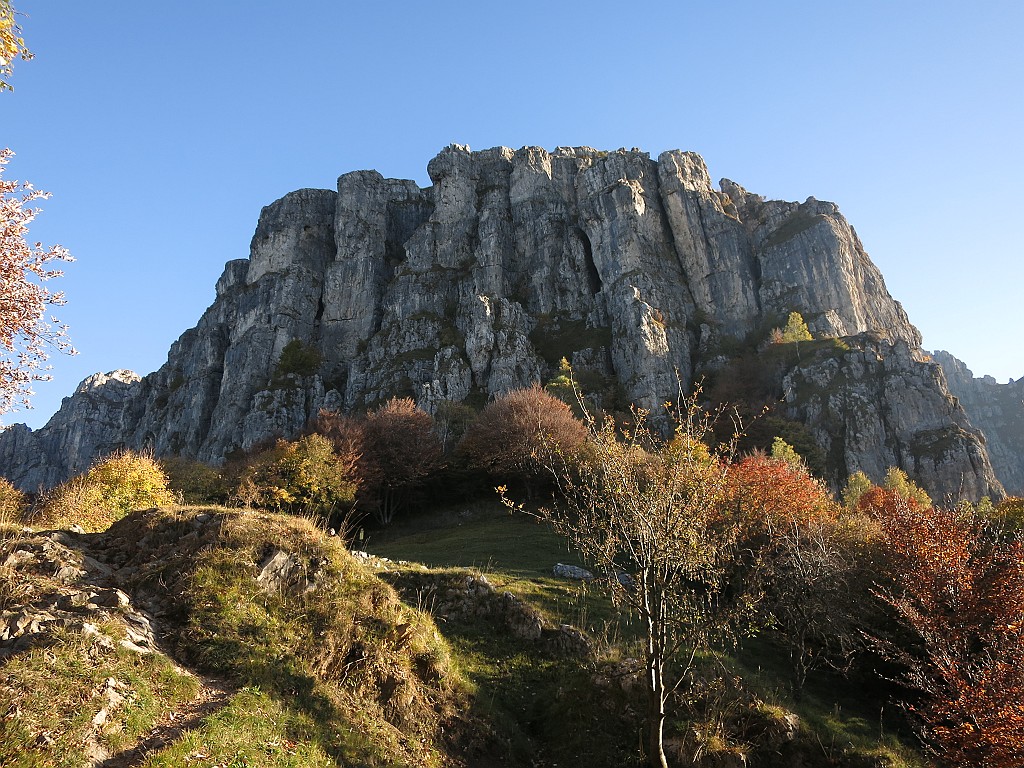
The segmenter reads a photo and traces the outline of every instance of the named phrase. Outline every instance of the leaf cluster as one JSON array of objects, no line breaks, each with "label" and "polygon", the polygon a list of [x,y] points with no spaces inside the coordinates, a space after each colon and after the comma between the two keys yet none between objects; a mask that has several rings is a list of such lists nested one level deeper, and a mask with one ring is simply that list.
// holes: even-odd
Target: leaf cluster
[{"label": "leaf cluster", "polygon": [[[44,283],[63,274],[53,263],[73,261],[67,250],[57,244],[45,249],[41,243],[30,244],[27,238],[29,226],[40,211],[30,205],[49,196],[28,184],[2,178],[3,169],[14,153],[7,149],[0,149],[0,415],[18,407],[28,407],[33,382],[50,380],[44,365],[52,348],[73,355],[74,351],[67,339],[67,328],[47,315],[49,308],[65,304],[63,293],[50,291]],[[0,45],[4,29],[4,9],[0,5]],[[0,91],[4,83],[0,79]]]},{"label": "leaf cluster", "polygon": [[13,89],[9,81],[12,74],[12,65],[14,60],[19,58],[24,61],[30,61],[34,56],[26,46],[24,39],[21,35],[21,28],[15,17],[17,12],[12,6],[10,0],[0,0],[0,92]]},{"label": "leaf cluster", "polygon": [[87,531],[101,531],[133,510],[175,503],[176,499],[169,487],[167,477],[160,466],[151,455],[127,450],[119,450],[99,460],[86,472],[74,477],[43,495],[32,519],[34,524],[65,528],[78,524]]}]

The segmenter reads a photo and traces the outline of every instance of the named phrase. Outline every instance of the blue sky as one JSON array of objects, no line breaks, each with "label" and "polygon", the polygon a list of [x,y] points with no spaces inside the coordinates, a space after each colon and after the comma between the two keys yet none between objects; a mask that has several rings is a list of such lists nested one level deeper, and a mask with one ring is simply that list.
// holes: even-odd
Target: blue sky
[{"label": "blue sky", "polygon": [[0,94],[0,143],[18,152],[6,173],[54,193],[33,227],[32,238],[66,245],[78,259],[57,284],[69,296],[60,318],[69,323],[79,356],[54,359],[54,381],[36,386],[35,409],[6,417],[40,427],[85,375],[123,367],[147,374],[164,363],[169,345],[210,305],[224,261],[246,256],[260,208],[297,187],[333,188],[340,173],[367,168],[427,185],[426,164],[444,146],[455,141],[474,147],[588,145],[599,148],[686,149],[703,154],[714,180],[725,176],[766,197],[800,200],[810,196],[837,202],[931,349],[948,349],[981,376],[1024,377],[1024,348],[1018,295],[1024,282],[1018,191],[1024,180],[1023,4],[1018,2],[694,2],[354,2],[307,0],[291,2],[14,0],[35,61],[15,65],[14,93]]}]

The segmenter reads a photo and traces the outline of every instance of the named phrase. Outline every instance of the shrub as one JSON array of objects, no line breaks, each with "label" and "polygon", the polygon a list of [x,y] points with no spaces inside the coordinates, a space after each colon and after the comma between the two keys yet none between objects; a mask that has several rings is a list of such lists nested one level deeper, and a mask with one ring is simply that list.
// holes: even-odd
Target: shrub
[{"label": "shrub", "polygon": [[771,333],[771,343],[775,344],[784,343],[792,343],[802,341],[810,341],[814,339],[805,321],[800,313],[794,311],[789,314],[785,327],[773,329]]},{"label": "shrub", "polygon": [[857,510],[860,506],[860,501],[863,496],[874,487],[872,482],[864,472],[859,470],[850,474],[844,487],[841,494],[841,499],[844,507],[849,510]]},{"label": "shrub", "polygon": [[294,441],[280,440],[271,447],[252,456],[243,464],[234,496],[241,505],[280,511],[316,515],[326,518],[353,503],[357,486],[352,464],[339,458],[330,440],[322,435],[311,434]]},{"label": "shrub", "polygon": [[486,471],[502,479],[514,478],[525,482],[527,493],[532,496],[536,480],[545,470],[545,457],[555,451],[569,452],[581,446],[586,440],[588,432],[584,424],[575,417],[567,404],[535,384],[529,388],[512,391],[498,398],[486,406],[461,441],[459,449],[472,467]]},{"label": "shrub", "polygon": [[905,705],[914,720],[927,750],[944,765],[984,768],[1010,768],[1024,763],[1024,659],[1024,542],[1019,538],[993,536],[990,520],[968,505],[950,509],[921,506],[891,490],[874,508],[888,556],[888,576],[892,585],[878,592],[911,636],[911,642],[882,644],[892,659],[904,668],[903,681],[911,692]]},{"label": "shrub", "polygon": [[1024,533],[1024,497],[1008,497],[1002,501],[991,510],[990,515],[998,528],[1008,532]]},{"label": "shrub", "polygon": [[322,357],[320,351],[312,345],[308,345],[297,339],[292,339],[282,350],[275,373],[275,379],[282,379],[287,376],[294,375],[301,377],[311,376],[319,370],[322,362]]},{"label": "shrub", "polygon": [[362,467],[367,483],[367,496],[373,506],[375,515],[381,524],[388,524],[408,500],[410,492],[419,487],[442,466],[442,446],[431,417],[417,406],[411,398],[393,398],[377,409],[370,412],[364,425]]},{"label": "shrub", "polygon": [[932,501],[925,491],[907,476],[906,472],[896,467],[889,467],[883,479],[882,488],[895,493],[899,496],[922,508],[932,507]]},{"label": "shrub", "polygon": [[15,527],[20,518],[26,503],[26,496],[5,478],[0,477],[0,534],[4,533],[7,529]]},{"label": "shrub", "polygon": [[226,501],[230,492],[229,482],[220,470],[195,459],[184,457],[167,457],[159,460],[160,467],[168,477],[168,486],[185,504],[220,504]]},{"label": "shrub", "polygon": [[175,503],[175,498],[168,486],[167,476],[152,456],[127,450],[119,450],[94,464],[86,473],[76,476],[44,495],[35,524],[63,528],[76,524],[91,532],[103,530],[133,510]]}]

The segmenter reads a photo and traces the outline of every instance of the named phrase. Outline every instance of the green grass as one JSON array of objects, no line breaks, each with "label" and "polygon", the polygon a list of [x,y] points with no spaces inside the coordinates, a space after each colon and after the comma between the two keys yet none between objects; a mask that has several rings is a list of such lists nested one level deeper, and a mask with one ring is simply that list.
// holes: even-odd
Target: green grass
[{"label": "green grass", "polygon": [[910,734],[901,724],[896,708],[887,702],[868,700],[857,685],[837,673],[827,670],[818,670],[810,675],[802,698],[795,702],[788,693],[790,671],[785,652],[767,639],[756,638],[748,641],[734,654],[721,657],[726,666],[743,679],[745,685],[770,707],[783,707],[797,714],[807,727],[806,737],[812,750],[826,760],[839,763],[852,755],[868,758],[887,768],[925,768],[928,764],[919,753],[909,745]]},{"label": "green grass", "polygon": [[[186,510],[146,513],[110,531],[130,546],[133,541],[148,542],[134,565],[143,576],[139,586],[155,582],[172,595],[180,610],[174,645],[183,661],[244,686],[256,687],[280,707],[287,723],[303,722],[304,744],[341,765],[443,764],[438,745],[443,729],[457,719],[461,677],[449,667],[449,650],[427,617],[402,604],[392,589],[352,559],[339,543],[304,518],[234,510]],[[289,553],[295,564],[288,581],[268,589],[260,585],[261,564],[274,552]],[[202,511],[211,516],[191,541],[180,535]],[[231,717],[246,718],[244,706]],[[288,761],[258,763],[288,766]]]},{"label": "green grass", "polygon": [[[55,634],[49,643],[14,656],[3,665],[0,700],[13,703],[5,716],[0,716],[0,765],[21,768],[40,766],[82,766],[84,745],[92,743],[112,754],[129,747],[150,730],[164,712],[175,709],[195,696],[200,686],[196,678],[179,669],[160,654],[141,654],[113,645],[101,644],[96,636],[88,637],[68,632]],[[112,706],[106,694],[108,680],[116,681],[115,693],[124,698]],[[106,634],[117,637],[118,627],[114,624],[99,627]],[[106,718],[94,725],[102,709]]]},{"label": "green grass", "polygon": [[[510,514],[496,502],[414,520],[372,535],[365,548],[395,561],[418,561],[429,565],[385,563],[381,575],[400,584],[435,583],[439,590],[462,583],[469,571],[482,572],[499,592],[508,591],[542,610],[549,624],[573,623],[598,638],[598,656],[564,657],[550,645],[515,638],[484,612],[432,618],[409,593],[402,604],[394,590],[344,551],[341,543],[302,518],[222,509],[176,509],[137,513],[105,534],[136,574],[130,591],[143,596],[157,591],[176,606],[161,623],[178,663],[203,669],[242,688],[224,706],[147,757],[146,766],[199,765],[282,768],[336,765],[442,767],[462,764],[636,766],[643,691],[600,681],[613,663],[635,654],[635,632],[623,632],[607,599],[593,588],[551,576],[555,562],[579,563],[558,535],[528,515]],[[132,748],[168,711],[183,711],[196,696],[199,682],[160,654],[142,655],[83,636],[57,633],[51,642],[6,659],[0,679],[0,701],[18,702],[9,712],[0,708],[0,765],[22,767],[80,765],[89,740],[113,754]],[[804,699],[796,704],[786,695],[787,667],[783,650],[757,639],[735,654],[707,658],[706,679],[728,681],[727,709],[757,723],[774,721],[795,710],[805,727],[790,749],[804,767],[924,768],[925,762],[901,742],[894,726],[846,680],[822,674],[810,681]],[[703,726],[721,753],[749,750],[756,765],[780,765],[719,726],[722,710],[681,705],[670,732],[684,736]],[[303,581],[267,590],[257,583],[260,565],[274,549],[290,552],[302,566]],[[93,725],[109,677],[130,693],[97,730]],[[43,574],[8,596],[17,602],[25,589],[47,588]],[[120,625],[108,621],[100,629],[116,641]]]},{"label": "green grass", "polygon": [[478,505],[462,515],[440,517],[435,525],[415,521],[372,535],[365,544],[365,551],[397,561],[409,561],[435,568],[465,568],[483,573],[497,590],[510,592],[536,606],[554,624],[569,624],[602,634],[618,631],[616,613],[606,597],[594,586],[553,576],[552,569],[557,563],[584,565],[577,553],[570,550],[564,538],[555,533],[548,524],[522,513],[511,513],[497,501]]},{"label": "green grass", "polygon": [[[594,700],[594,660],[557,657],[482,620],[450,619],[439,624],[453,651],[453,663],[472,685],[474,713],[489,724],[495,735],[494,758],[516,765],[572,765],[586,754],[589,766],[630,766],[635,756],[634,722],[615,707],[604,707]],[[607,598],[594,587],[552,576],[555,563],[582,564],[550,526],[522,513],[512,514],[497,501],[436,516],[433,521],[409,520],[372,535],[363,548],[374,554],[410,564],[394,563],[386,567],[414,583],[422,563],[434,574],[456,583],[470,572],[482,573],[498,592],[509,592],[540,610],[550,625],[570,624],[586,628],[604,649],[621,635],[617,615]]]},{"label": "green grass", "polygon": [[[545,759],[564,765],[584,754],[592,756],[591,765],[628,765],[637,758],[637,718],[622,717],[622,710],[639,703],[614,699],[615,691],[594,691],[594,662],[579,663],[548,658],[524,648],[522,642],[495,635],[493,628],[449,621],[440,625],[453,649],[454,662],[473,685],[477,707],[494,728],[510,759],[522,761]],[[371,537],[364,548],[392,560],[419,563],[438,569],[473,569],[483,572],[497,589],[510,591],[541,609],[553,623],[571,623],[606,635],[598,646],[613,659],[635,654],[636,631],[629,624],[615,623],[615,610],[593,587],[585,594],[582,585],[551,577],[551,567],[557,562],[580,564],[561,538],[543,524],[524,514],[510,514],[496,503],[436,516],[434,525],[426,521],[408,521]],[[796,712],[803,726],[797,741],[788,747],[807,768],[832,765],[922,768],[928,764],[906,741],[908,734],[898,730],[898,718],[880,715],[881,707],[865,700],[855,685],[834,674],[818,673],[810,678],[803,699],[795,703],[788,694],[788,661],[785,651],[767,641],[758,639],[746,642],[737,652],[707,659],[706,674],[716,676],[726,669],[741,682],[729,706],[738,711],[764,709],[761,719],[778,719],[779,713]],[[686,730],[702,725],[699,719],[677,721],[675,728]],[[723,742],[723,749],[747,749],[747,745]],[[387,568],[414,571],[418,566],[397,564]]]},{"label": "green grass", "polygon": [[205,719],[198,728],[186,732],[174,743],[147,756],[143,766],[147,768],[174,768],[195,762],[200,765],[216,765],[225,768],[254,768],[258,766],[271,768],[318,768],[338,765],[310,736],[316,730],[306,717],[285,706],[257,688],[245,688],[238,692],[220,711]]},{"label": "green grass", "polygon": [[[462,742],[450,734],[474,735],[478,725],[467,717],[469,686],[452,663],[450,649],[428,616],[400,602],[394,590],[347,553],[339,540],[303,518],[238,510],[172,508],[133,513],[104,533],[112,565],[131,575],[121,586],[136,599],[161,601],[160,630],[166,647],[179,665],[205,672],[243,690],[192,730],[181,734],[150,760],[151,765],[292,766],[304,765],[419,766],[440,768],[458,760]],[[117,646],[125,630],[117,616],[99,625],[104,641],[63,631],[42,639],[41,644],[4,660],[0,680],[0,766],[83,766],[90,756],[117,755],[135,747],[168,712],[189,710],[199,691],[198,681],[161,653],[139,654]],[[11,605],[34,602],[56,587],[42,574],[27,574],[20,585],[7,583],[26,574],[0,569],[0,592]],[[287,552],[291,569],[280,583],[266,584],[264,563]],[[121,700],[97,721],[113,677]]]}]

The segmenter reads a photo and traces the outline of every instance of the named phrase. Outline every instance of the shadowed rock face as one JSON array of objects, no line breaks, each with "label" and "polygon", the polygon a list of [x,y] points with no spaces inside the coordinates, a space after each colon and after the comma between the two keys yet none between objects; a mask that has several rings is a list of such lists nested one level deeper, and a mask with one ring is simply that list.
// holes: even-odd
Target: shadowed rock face
[{"label": "shadowed rock face", "polygon": [[[936,493],[999,491],[983,448],[943,385],[919,355],[920,337],[835,205],[810,198],[802,204],[765,200],[726,180],[715,190],[700,156],[673,150],[654,160],[641,151],[600,152],[589,148],[498,148],[477,152],[453,144],[429,162],[430,188],[363,170],[340,176],[337,191],[299,190],[263,209],[247,259],[227,263],[213,306],[173,345],[164,367],[114,394],[86,427],[70,423],[74,398],[38,433],[19,428],[0,436],[2,471],[21,486],[49,485],[83,466],[105,446],[152,447],[158,455],[183,454],[214,462],[274,435],[293,435],[321,408],[363,409],[393,395],[411,395],[429,411],[443,401],[476,401],[549,377],[563,356],[575,367],[615,378],[628,401],[650,408],[676,396],[679,376],[685,381],[720,362],[722,344],[779,324],[791,310],[801,312],[816,336],[871,334],[880,360],[892,354],[909,388],[924,387],[923,404],[901,421],[876,418],[871,432],[882,442],[850,437],[848,413],[840,437],[834,412],[793,401],[791,410],[814,423],[838,469],[880,466],[891,459],[914,473],[906,458],[919,431],[962,427],[964,449],[940,456],[918,475]],[[277,366],[283,348],[294,339],[320,354],[316,371],[284,371]],[[900,402],[875,401],[874,410],[900,408]],[[71,438],[76,429],[103,438]]]}]

